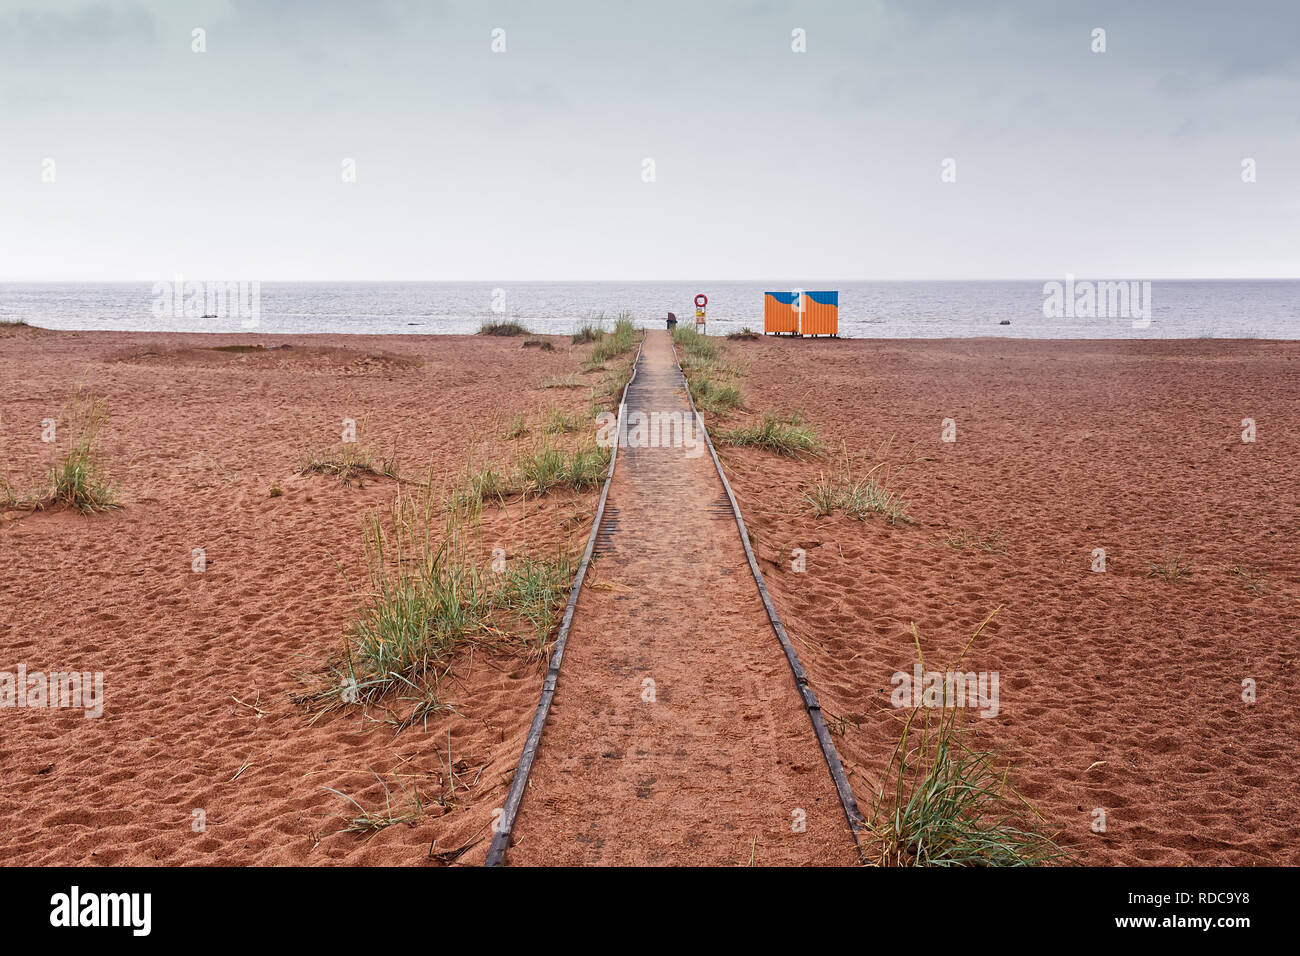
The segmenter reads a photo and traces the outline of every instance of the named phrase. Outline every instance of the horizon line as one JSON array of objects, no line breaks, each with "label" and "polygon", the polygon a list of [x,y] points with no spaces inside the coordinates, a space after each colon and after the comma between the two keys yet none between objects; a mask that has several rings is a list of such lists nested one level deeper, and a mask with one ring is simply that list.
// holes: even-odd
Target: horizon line
[{"label": "horizon line", "polygon": [[[265,283],[378,284],[513,284],[620,283],[624,284],[677,283],[773,283],[772,277],[720,277],[702,278],[697,276],[678,278],[522,278],[501,279],[462,278],[450,279],[413,278],[358,278],[284,277],[253,279],[223,279],[207,278],[190,280],[203,282],[253,281]],[[1063,273],[1049,276],[971,277],[813,277],[803,282],[848,283],[933,282],[1026,282],[1055,281],[1066,275],[1088,281],[1100,277],[1100,273]],[[1110,274],[1108,281],[1184,282],[1189,281],[1227,282],[1234,281],[1300,281],[1300,275],[1257,275],[1195,276],[1187,275],[1141,276]],[[0,278],[0,285],[109,284],[147,284],[170,281],[179,274],[173,273],[167,278],[153,276],[142,278]]]}]

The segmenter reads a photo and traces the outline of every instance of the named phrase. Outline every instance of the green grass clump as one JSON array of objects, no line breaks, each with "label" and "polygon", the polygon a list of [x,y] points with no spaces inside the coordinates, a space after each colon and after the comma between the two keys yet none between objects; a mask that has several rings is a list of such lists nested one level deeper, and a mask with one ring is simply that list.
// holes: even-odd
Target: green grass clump
[{"label": "green grass clump", "polygon": [[723,384],[714,380],[708,371],[690,378],[689,386],[692,397],[696,405],[706,411],[717,412],[738,407],[742,404],[742,396],[739,388],[733,384]]},{"label": "green grass clump", "polygon": [[804,494],[804,499],[818,516],[825,516],[839,510],[849,517],[863,521],[876,514],[883,515],[890,524],[911,522],[907,502],[896,492],[886,487],[874,474],[856,481],[845,479],[836,480],[824,474],[813,487]]},{"label": "green grass clump", "polygon": [[516,414],[509,419],[502,436],[507,440],[513,440],[521,437],[528,432],[526,416],[522,414]]},{"label": "green grass clump", "polygon": [[691,356],[702,361],[715,361],[719,355],[716,345],[709,341],[708,337],[689,325],[679,324],[674,328],[673,335],[674,344],[683,349]]},{"label": "green grass clump", "polygon": [[[997,753],[972,746],[970,730],[957,722],[958,707],[946,705],[939,709],[921,707],[912,710],[892,754],[871,813],[870,829],[879,844],[879,865],[912,866],[1020,866],[1041,864],[1070,858],[1071,853],[1037,830],[1042,818],[1009,784],[1010,766],[997,767]],[[993,617],[993,613],[978,627],[967,648]],[[913,636],[924,670],[924,662],[914,624]],[[958,670],[965,653],[960,659],[946,670]],[[918,722],[918,712],[924,710],[924,718]]]},{"label": "green grass clump", "polygon": [[609,360],[621,356],[635,348],[637,343],[637,331],[630,314],[625,312],[617,318],[612,332],[602,335],[596,342],[587,363],[588,369],[603,367]]},{"label": "green grass clump", "polygon": [[746,325],[740,330],[727,333],[726,338],[729,340],[757,340],[760,336]]},{"label": "green grass clump", "polygon": [[799,459],[807,455],[816,455],[820,450],[821,446],[814,430],[803,424],[799,415],[783,418],[765,413],[760,424],[720,432],[715,438],[717,442],[725,445],[754,447]]},{"label": "green grass clump", "polygon": [[570,451],[551,445],[544,444],[519,461],[517,471],[517,488],[522,495],[540,496],[555,488],[566,487],[579,491],[599,486],[604,479],[610,456],[610,449],[600,448],[593,443]]},{"label": "green grass clump", "polygon": [[1168,583],[1178,583],[1192,571],[1192,564],[1181,554],[1170,554],[1166,546],[1159,562],[1153,562],[1147,577],[1158,576]]},{"label": "green grass clump", "polygon": [[529,334],[528,330],[518,322],[505,320],[489,320],[482,323],[477,334],[495,336],[516,336]]},{"label": "green grass clump", "polygon": [[395,454],[382,458],[353,442],[341,443],[337,450],[327,449],[305,453],[298,467],[299,474],[320,474],[336,478],[349,485],[352,480],[368,477],[379,477],[398,478],[399,464]]},{"label": "green grass clump", "polygon": [[624,390],[631,379],[634,369],[634,361],[629,357],[612,368],[614,369],[604,376],[600,385],[593,388],[591,411],[593,416],[610,409],[615,409],[621,401]]},{"label": "green grass clump", "polygon": [[480,549],[463,532],[468,511],[455,509],[444,519],[431,485],[416,492],[400,490],[388,509],[365,517],[363,543],[366,572],[364,599],[345,639],[343,655],[313,679],[314,688],[294,699],[322,713],[353,705],[387,707],[394,715],[390,721],[400,730],[446,708],[439,689],[458,653],[472,644],[512,645],[531,654],[542,653],[558,621],[560,603],[572,580],[572,562],[565,552],[552,559],[518,556],[500,573],[475,558]]},{"label": "green grass clump", "polygon": [[486,502],[494,500],[500,502],[518,493],[514,483],[510,476],[498,469],[491,466],[486,466],[479,468],[467,467],[460,483],[459,489],[453,494],[451,502],[453,507],[478,513]]},{"label": "green grass clump", "polygon": [[0,509],[8,510],[14,508],[22,506],[25,500],[16,487],[7,479],[0,475]]},{"label": "green grass clump", "polygon": [[571,415],[561,408],[552,406],[546,414],[543,429],[548,434],[555,434],[577,432],[581,427],[581,422],[576,415]]},{"label": "green grass clump", "polygon": [[544,653],[548,638],[558,624],[558,611],[570,588],[575,570],[567,555],[562,554],[556,559],[543,560],[530,557],[519,557],[509,560],[505,571],[501,573],[493,593],[493,606],[506,609],[533,629],[532,649],[540,654]]},{"label": "green grass clump", "polygon": [[890,524],[911,522],[908,512],[908,503],[873,477],[869,477],[847,485],[842,491],[840,506],[846,515],[857,520],[863,520],[874,514],[883,514]]},{"label": "green grass clump", "polygon": [[603,325],[604,319],[603,315],[588,320],[572,334],[572,344],[587,344],[599,341],[607,334]]},{"label": "green grass clump", "polygon": [[70,436],[68,444],[51,471],[49,490],[33,502],[38,509],[61,503],[84,513],[103,512],[120,506],[109,483],[97,445],[108,416],[108,403],[78,388],[69,399],[60,417],[63,421],[62,432]]},{"label": "green grass clump", "polygon": [[420,506],[407,494],[399,494],[385,520],[377,513],[366,518],[365,547],[370,599],[359,618],[354,621],[349,662],[353,671],[368,680],[387,681],[398,675],[410,678],[424,675],[483,626],[489,605],[489,594],[482,572],[468,561],[461,541],[449,534],[439,542],[432,537],[430,514],[419,512]]},{"label": "green grass clump", "polygon": [[[914,455],[915,445],[899,462],[891,454],[892,436],[878,447],[872,455],[862,455],[863,459],[874,462],[859,478],[855,473],[855,459],[846,446],[842,451],[842,460],[835,474],[823,473],[817,482],[804,493],[804,500],[818,517],[829,515],[837,510],[854,519],[864,521],[875,515],[883,515],[890,524],[911,523],[910,504],[896,487],[899,480],[911,465],[928,459]],[[996,534],[988,540],[996,545],[999,539]]]},{"label": "green grass clump", "polygon": [[559,412],[567,427],[562,429],[553,421],[543,426],[536,442],[508,467],[467,468],[449,499],[452,507],[472,513],[480,511],[485,503],[492,501],[502,502],[515,497],[539,497],[561,487],[583,492],[604,482],[611,450],[598,447],[592,438],[572,449],[559,446],[553,436],[556,431],[576,429],[575,419]]}]

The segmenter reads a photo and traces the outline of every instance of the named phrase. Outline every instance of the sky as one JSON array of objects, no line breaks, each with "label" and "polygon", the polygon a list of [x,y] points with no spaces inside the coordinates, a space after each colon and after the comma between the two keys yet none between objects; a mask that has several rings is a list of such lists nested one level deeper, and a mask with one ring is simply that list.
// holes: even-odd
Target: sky
[{"label": "sky", "polygon": [[556,280],[753,279],[791,275],[845,279],[1300,277],[1300,4],[1294,1],[874,0],[668,2],[333,0],[0,0],[0,281],[151,281],[176,275],[226,280]]}]

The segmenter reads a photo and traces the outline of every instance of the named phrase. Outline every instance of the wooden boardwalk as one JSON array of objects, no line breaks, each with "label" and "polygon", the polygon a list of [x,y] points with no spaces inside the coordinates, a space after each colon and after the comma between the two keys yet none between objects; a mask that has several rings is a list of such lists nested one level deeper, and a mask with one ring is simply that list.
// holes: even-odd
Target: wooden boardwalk
[{"label": "wooden boardwalk", "polygon": [[[517,864],[833,865],[857,863],[856,849],[822,751],[760,599],[724,488],[698,429],[668,333],[648,332],[626,403],[628,445],[620,448],[594,555],[571,627],[554,698],[511,837],[508,861]],[[653,437],[637,427],[642,422],[656,424]]]}]

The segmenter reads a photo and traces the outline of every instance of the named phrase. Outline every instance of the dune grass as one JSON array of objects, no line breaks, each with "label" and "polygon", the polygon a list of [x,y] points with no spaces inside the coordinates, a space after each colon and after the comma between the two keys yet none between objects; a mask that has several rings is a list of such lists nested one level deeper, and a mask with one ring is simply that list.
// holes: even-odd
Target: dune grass
[{"label": "dune grass", "polygon": [[66,443],[56,440],[55,447],[62,449],[50,471],[44,488],[29,494],[23,494],[7,480],[0,480],[0,501],[4,506],[41,510],[62,505],[84,513],[103,512],[122,507],[110,482],[99,447],[100,436],[109,414],[107,401],[79,387],[72,394],[61,410],[55,436],[66,439]]},{"label": "dune grass", "polygon": [[910,503],[897,485],[912,464],[929,459],[915,455],[915,444],[901,459],[891,453],[894,439],[891,435],[871,453],[855,457],[846,446],[842,446],[837,467],[821,475],[816,483],[804,493],[803,500],[817,516],[825,516],[839,511],[850,517],[863,522],[876,515],[883,516],[889,524],[911,523]]},{"label": "dune grass", "polygon": [[576,373],[572,373],[562,376],[550,376],[544,379],[539,383],[539,387],[543,389],[548,389],[581,388],[584,384],[579,378]]},{"label": "dune grass", "polygon": [[368,477],[384,477],[399,479],[399,462],[395,454],[382,458],[353,442],[339,444],[337,449],[333,448],[311,451],[304,454],[298,468],[299,474],[320,474],[336,478],[348,485],[353,480]]},{"label": "dune grass", "polygon": [[701,333],[692,326],[680,324],[673,329],[673,339],[675,344],[694,358],[706,361],[715,361],[718,357],[718,348],[706,335]]},{"label": "dune grass", "polygon": [[604,327],[604,313],[587,320],[572,334],[572,344],[588,344],[601,340],[606,334]]},{"label": "dune grass", "polygon": [[519,323],[512,320],[487,320],[482,323],[477,334],[493,336],[517,336],[530,334],[528,329]]},{"label": "dune grass", "polygon": [[908,511],[909,505],[898,493],[888,488],[874,474],[857,480],[836,480],[824,475],[804,496],[816,514],[825,516],[839,510],[849,517],[863,521],[876,514],[884,516],[889,524],[912,522]]},{"label": "dune grass", "polygon": [[559,608],[572,580],[572,561],[564,551],[552,557],[514,556],[499,574],[478,557],[483,548],[467,533],[469,512],[460,508],[443,513],[438,494],[428,483],[417,490],[400,489],[387,509],[369,514],[363,522],[363,545],[366,573],[363,600],[346,637],[342,654],[320,674],[306,678],[312,689],[294,698],[319,714],[350,706],[383,707],[389,712],[388,722],[398,730],[426,721],[429,716],[447,708],[440,688],[458,653],[476,643],[542,655],[558,621]]},{"label": "dune grass", "polygon": [[557,406],[551,406],[545,413],[543,429],[548,434],[556,434],[576,432],[582,427],[582,423],[576,414],[571,414]]},{"label": "dune grass", "polygon": [[610,458],[610,450],[598,447],[592,442],[571,450],[544,443],[518,462],[516,474],[518,492],[523,495],[539,496],[555,488],[565,487],[580,491],[599,486],[603,482]]},{"label": "dune grass", "polygon": [[711,370],[705,370],[688,378],[691,395],[695,403],[700,409],[715,413],[739,407],[742,403],[742,395],[738,386],[733,383],[723,383],[715,379]]},{"label": "dune grass", "polygon": [[507,440],[515,440],[528,433],[528,429],[527,420],[524,414],[520,413],[513,416],[507,421],[503,434],[503,438]]},{"label": "dune grass", "polygon": [[612,331],[603,335],[596,340],[591,354],[586,364],[587,369],[602,368],[609,361],[633,350],[637,343],[637,330],[629,313],[623,312],[616,320]]},{"label": "dune grass", "polygon": [[334,788],[323,788],[350,803],[357,810],[356,815],[343,818],[346,825],[337,832],[348,832],[368,836],[394,825],[416,822],[424,816],[424,810],[416,785],[409,791],[398,781],[402,799],[395,802],[392,790],[379,775],[374,775],[384,789],[384,806],[375,810],[366,810],[356,799]]},{"label": "dune grass", "polygon": [[583,492],[603,483],[610,459],[610,450],[596,445],[593,436],[571,448],[562,447],[555,439],[557,432],[575,430],[580,427],[576,418],[556,409],[559,417],[544,424],[535,441],[521,451],[513,463],[506,465],[467,466],[449,499],[450,506],[477,512],[487,503],[503,503],[514,497],[539,497],[560,487]]},{"label": "dune grass", "polygon": [[524,339],[523,348],[538,348],[543,351],[554,351],[554,345],[550,340],[534,337]]},{"label": "dune grass", "polygon": [[821,444],[814,430],[805,424],[797,414],[784,418],[765,412],[760,423],[720,432],[715,435],[715,443],[731,446],[758,448],[797,459],[818,454],[821,449]]},{"label": "dune grass", "polygon": [[755,332],[747,326],[738,331],[733,331],[726,334],[727,340],[756,340],[760,338],[759,334]]},{"label": "dune grass", "polygon": [[[942,708],[915,707],[907,717],[899,740],[892,752],[872,809],[869,827],[878,845],[878,863],[896,866],[1022,866],[1069,860],[1074,855],[1038,830],[1043,818],[1010,786],[1010,765],[999,766],[997,753],[972,745],[973,734],[957,718],[959,708],[944,702]],[[958,670],[966,652],[995,614],[995,610],[977,629],[956,663],[942,670]],[[914,624],[912,632],[923,671],[925,663]]]},{"label": "dune grass", "polygon": [[1171,554],[1165,546],[1160,561],[1152,563],[1147,577],[1157,576],[1163,579],[1166,583],[1177,584],[1192,571],[1192,564],[1185,556],[1180,553]]}]

